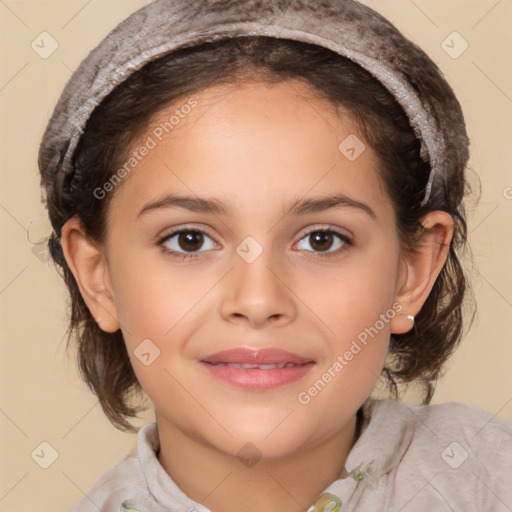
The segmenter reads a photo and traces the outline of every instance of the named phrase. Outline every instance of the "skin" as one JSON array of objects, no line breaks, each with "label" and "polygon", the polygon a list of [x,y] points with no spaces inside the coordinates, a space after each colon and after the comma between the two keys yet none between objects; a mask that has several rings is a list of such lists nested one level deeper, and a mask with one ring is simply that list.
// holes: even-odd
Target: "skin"
[{"label": "skin", "polygon": [[[378,159],[369,146],[352,162],[337,147],[350,133],[365,141],[350,117],[319,98],[301,82],[291,81],[270,85],[255,81],[234,87],[218,86],[194,95],[199,104],[156,146],[116,188],[108,212],[107,238],[101,247],[88,240],[77,217],[67,221],[62,234],[64,254],[90,310],[104,331],[114,332],[121,327],[136,375],[155,407],[161,446],[157,459],[185,493],[215,512],[275,510],[305,511],[329,484],[343,474],[345,460],[355,441],[355,413],[370,394],[385,362],[390,333],[407,332],[413,325],[406,315],[417,315],[445,261],[453,227],[451,215],[433,211],[421,220],[426,228],[418,253],[405,253],[400,244],[392,205],[378,174]],[[314,360],[316,366],[302,379],[270,391],[241,390],[214,378],[197,362],[208,354],[237,346],[256,348],[278,347]],[[402,309],[308,404],[299,403],[298,394],[309,389],[361,333],[397,302]],[[233,209],[233,215],[194,212],[178,207],[153,209],[138,217],[143,206],[169,192],[223,201]],[[186,261],[165,253],[155,242],[171,231],[180,227],[205,231],[203,245],[198,244],[194,259]],[[341,193],[372,208],[375,218],[359,207],[345,206],[299,215],[285,213],[293,200],[319,197]],[[353,239],[351,246],[335,236],[323,253],[307,233],[313,228],[334,229]],[[133,353],[141,341],[148,338],[160,349],[160,356],[146,367]],[[250,235],[264,251],[249,264],[235,250]],[[252,468],[243,464],[236,455],[250,441],[262,457]],[[169,118],[179,105],[174,105],[159,114],[136,148],[158,123]],[[186,254],[188,248],[175,236],[166,246]]]}]

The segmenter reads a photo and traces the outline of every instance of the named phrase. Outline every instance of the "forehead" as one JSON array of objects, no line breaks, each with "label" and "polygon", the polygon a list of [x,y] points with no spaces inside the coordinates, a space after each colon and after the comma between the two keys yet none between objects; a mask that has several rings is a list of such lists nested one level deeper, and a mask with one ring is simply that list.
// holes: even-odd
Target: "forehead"
[{"label": "forehead", "polygon": [[342,108],[336,109],[333,104],[316,96],[311,88],[299,81],[292,80],[273,84],[258,81],[234,85],[217,85],[178,100],[154,116],[147,130],[131,149],[136,153],[146,146],[151,146],[116,191],[113,202],[121,202],[130,209],[143,207],[144,203],[166,191],[198,196],[220,198],[232,211],[251,205],[261,210],[263,206],[289,204],[291,198],[337,191],[376,203],[382,203],[386,196],[378,172],[379,162],[354,121]]}]

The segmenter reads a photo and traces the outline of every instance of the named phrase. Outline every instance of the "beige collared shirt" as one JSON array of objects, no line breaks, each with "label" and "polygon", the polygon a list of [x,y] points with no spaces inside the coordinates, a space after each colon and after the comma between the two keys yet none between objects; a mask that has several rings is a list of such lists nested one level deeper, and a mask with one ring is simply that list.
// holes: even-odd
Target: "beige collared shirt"
[{"label": "beige collared shirt", "polygon": [[[482,410],[457,402],[415,407],[410,407],[397,401],[368,399],[363,405],[363,419],[360,436],[349,454],[345,466],[350,476],[334,481],[323,491],[307,512],[346,512],[350,511],[373,512],[512,512],[512,425]],[[174,482],[158,461],[156,454],[159,447],[157,423],[147,423],[138,431],[137,448],[121,461],[105,472],[78,504],[67,512],[123,512],[133,510],[144,512],[211,512],[208,508],[189,498]]]}]

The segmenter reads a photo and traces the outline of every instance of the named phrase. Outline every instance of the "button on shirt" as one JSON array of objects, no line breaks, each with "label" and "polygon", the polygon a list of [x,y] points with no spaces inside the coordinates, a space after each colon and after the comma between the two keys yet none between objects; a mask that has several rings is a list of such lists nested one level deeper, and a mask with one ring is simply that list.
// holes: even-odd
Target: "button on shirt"
[{"label": "button on shirt", "polygon": [[[480,409],[457,402],[412,407],[391,399],[379,400],[370,398],[362,405],[362,419],[360,435],[348,456],[345,465],[348,475],[333,482],[322,492],[307,512],[389,511],[394,512],[512,512],[512,425]],[[87,493],[69,512],[212,512],[208,508],[191,499],[177,486],[158,460],[159,439],[157,423],[146,423],[138,432],[136,449],[117,464],[106,471]]]}]

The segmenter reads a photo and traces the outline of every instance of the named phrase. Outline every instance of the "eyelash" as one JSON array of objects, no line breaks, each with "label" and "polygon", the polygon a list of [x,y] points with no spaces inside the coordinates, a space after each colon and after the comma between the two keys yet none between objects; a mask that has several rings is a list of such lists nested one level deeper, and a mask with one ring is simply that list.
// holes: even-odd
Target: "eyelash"
[{"label": "eyelash", "polygon": [[[176,235],[178,234],[191,232],[203,234],[213,240],[213,238],[206,232],[200,229],[183,227],[185,228],[180,228],[164,236],[157,241],[157,246],[159,246],[163,252],[184,261],[188,261],[196,259],[199,253],[205,251],[199,251],[195,253],[184,253],[166,248],[165,243]],[[341,248],[335,251],[322,253],[323,252],[307,251],[314,254],[314,258],[324,259],[339,255],[348,250],[353,244],[352,240],[346,235],[332,228],[320,227],[316,227],[303,234],[299,241],[300,241],[314,233],[318,232],[325,233],[330,233],[336,235],[344,244]]]}]

